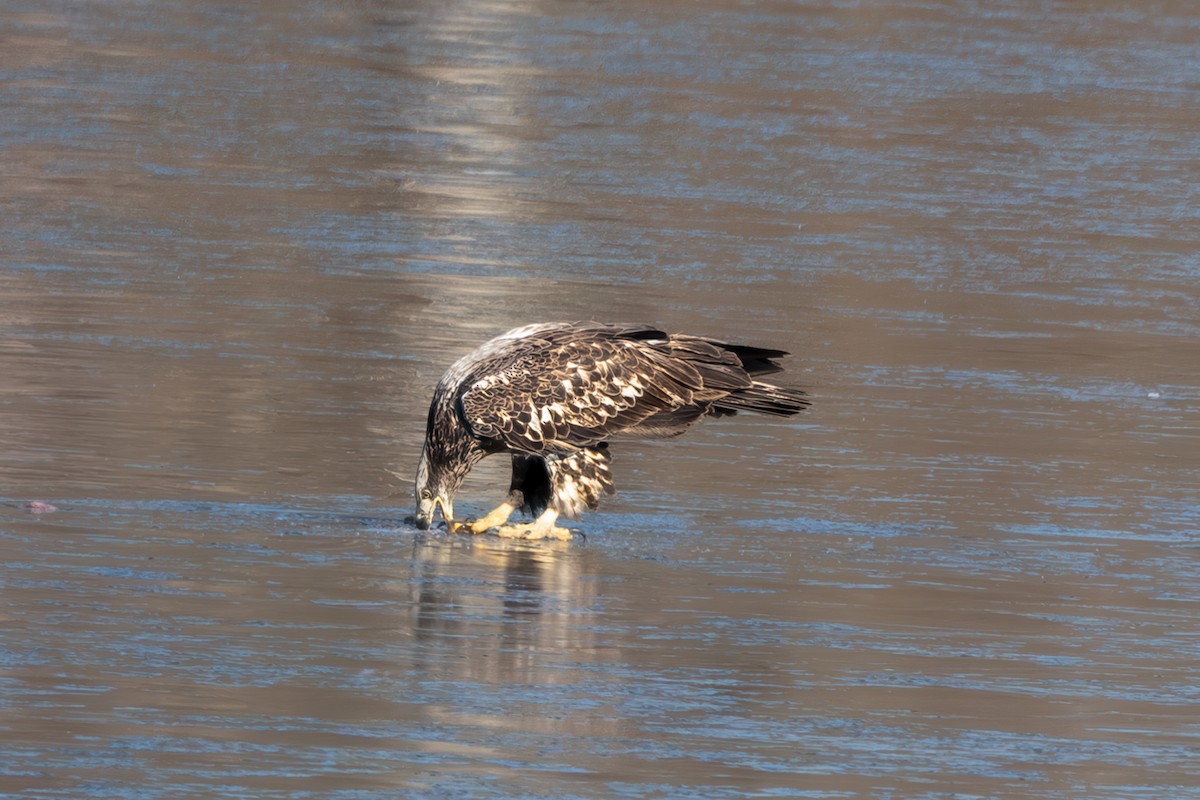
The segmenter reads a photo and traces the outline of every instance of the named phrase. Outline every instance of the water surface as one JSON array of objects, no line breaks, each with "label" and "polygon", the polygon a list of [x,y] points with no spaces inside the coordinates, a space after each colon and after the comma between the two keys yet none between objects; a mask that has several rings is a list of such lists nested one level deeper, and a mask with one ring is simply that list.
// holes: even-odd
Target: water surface
[{"label": "water surface", "polygon": [[[1200,798],[1200,376],[1200,209],[1193,177],[1200,154],[1200,12],[1189,2],[916,3],[498,2],[6,5],[0,22],[0,616],[0,796],[28,798],[837,798]],[[586,543],[530,544],[420,534],[405,524],[429,395],[442,369],[483,340],[516,324],[573,317],[628,320],[791,350],[786,378],[812,392],[812,410],[787,421],[738,416],[675,441],[614,447],[619,494],[581,522]],[[503,495],[505,464],[483,462],[455,506],[479,514]]]}]

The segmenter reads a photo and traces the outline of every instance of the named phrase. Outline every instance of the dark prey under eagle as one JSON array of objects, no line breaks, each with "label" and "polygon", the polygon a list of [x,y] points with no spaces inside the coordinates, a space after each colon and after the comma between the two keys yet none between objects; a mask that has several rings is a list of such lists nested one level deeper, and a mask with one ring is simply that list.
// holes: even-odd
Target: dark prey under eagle
[{"label": "dark prey under eagle", "polygon": [[[501,537],[570,539],[571,533],[555,524],[560,514],[575,519],[585,510],[595,510],[602,495],[613,493],[608,442],[614,439],[659,439],[677,436],[703,417],[719,417],[747,411],[780,416],[794,415],[809,405],[802,390],[778,386],[757,379],[782,369],[775,360],[788,354],[781,350],[726,343],[698,336],[666,333],[652,326],[590,322],[529,324],[500,335],[454,363],[437,384],[429,411],[425,440],[416,478],[417,526],[427,530],[439,507],[451,532],[483,533],[494,529]],[[503,452],[512,453],[512,478],[508,498],[486,517],[461,523],[454,520],[452,500],[469,472],[482,457]],[[505,524],[518,508],[536,518],[531,523]]]}]

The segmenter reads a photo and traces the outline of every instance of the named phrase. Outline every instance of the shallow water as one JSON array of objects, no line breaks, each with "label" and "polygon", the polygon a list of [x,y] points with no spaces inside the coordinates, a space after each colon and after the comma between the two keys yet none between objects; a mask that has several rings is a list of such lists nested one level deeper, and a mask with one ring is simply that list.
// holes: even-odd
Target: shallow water
[{"label": "shallow water", "polygon": [[[1200,154],[1200,11],[1190,3],[497,3],[10,4],[0,16],[0,546],[0,796],[30,798],[977,798],[1200,798],[1200,293],[1200,211],[1193,173]],[[792,421],[747,417],[711,424],[678,441],[614,446],[619,494],[579,524],[588,540],[563,546],[423,535],[404,524],[429,394],[444,367],[487,337],[520,323],[559,318],[625,319],[792,350],[787,378],[811,390],[813,409]],[[484,462],[455,504],[461,514],[481,513],[503,493],[504,464]]]}]

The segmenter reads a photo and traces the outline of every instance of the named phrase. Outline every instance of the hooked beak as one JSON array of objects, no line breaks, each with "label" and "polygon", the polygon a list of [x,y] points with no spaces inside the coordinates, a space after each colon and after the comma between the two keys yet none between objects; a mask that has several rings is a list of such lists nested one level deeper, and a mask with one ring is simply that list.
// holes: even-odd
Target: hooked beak
[{"label": "hooked beak", "polygon": [[439,496],[435,498],[423,499],[419,501],[416,519],[416,527],[421,530],[428,530],[433,522],[436,510],[440,509],[448,528],[453,524],[453,510],[452,501]]}]

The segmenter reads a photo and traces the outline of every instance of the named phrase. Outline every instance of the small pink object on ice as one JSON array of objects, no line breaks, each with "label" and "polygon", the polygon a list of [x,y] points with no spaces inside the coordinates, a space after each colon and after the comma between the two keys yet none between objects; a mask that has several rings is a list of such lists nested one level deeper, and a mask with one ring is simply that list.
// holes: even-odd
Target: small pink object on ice
[{"label": "small pink object on ice", "polygon": [[57,507],[51,504],[41,501],[30,501],[23,504],[21,508],[29,513],[37,515],[51,513],[58,511]]}]

